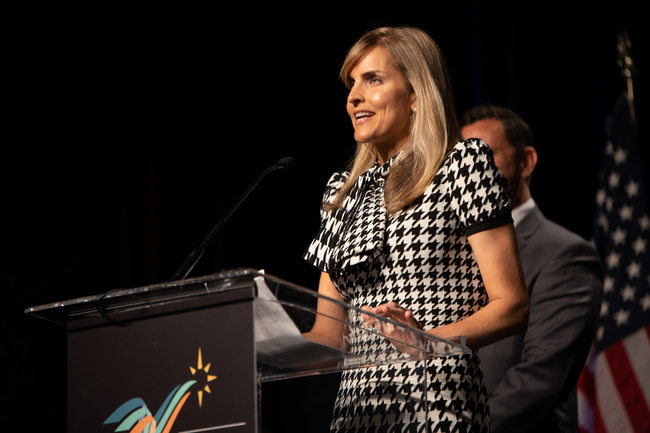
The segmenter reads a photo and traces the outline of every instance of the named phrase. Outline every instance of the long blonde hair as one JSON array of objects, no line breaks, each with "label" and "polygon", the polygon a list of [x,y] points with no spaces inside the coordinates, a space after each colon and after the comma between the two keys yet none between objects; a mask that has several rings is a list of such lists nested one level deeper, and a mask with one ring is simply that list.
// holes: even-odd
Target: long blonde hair
[{"label": "long blonde hair", "polygon": [[[384,195],[386,207],[389,213],[393,215],[407,207],[423,193],[432,180],[442,163],[461,136],[456,119],[450,79],[443,55],[434,41],[422,30],[410,27],[382,27],[365,33],[349,50],[340,72],[340,78],[347,84],[350,72],[359,58],[372,47],[381,46],[390,54],[395,67],[401,72],[410,88],[414,92],[417,110],[411,121],[409,141],[393,164],[385,185]],[[376,148],[370,143],[357,143],[356,153],[350,171],[350,175],[332,203],[324,203],[325,209],[330,210],[341,207],[346,196],[358,177],[374,165],[378,155]]]}]

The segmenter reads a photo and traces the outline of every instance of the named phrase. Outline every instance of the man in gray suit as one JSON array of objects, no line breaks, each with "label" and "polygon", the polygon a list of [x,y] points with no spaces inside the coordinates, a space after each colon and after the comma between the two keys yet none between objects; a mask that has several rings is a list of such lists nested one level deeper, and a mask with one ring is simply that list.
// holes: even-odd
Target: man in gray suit
[{"label": "man in gray suit", "polygon": [[578,432],[576,384],[586,359],[595,333],[602,295],[602,272],[599,259],[593,247],[579,236],[546,219],[531,197],[529,182],[537,161],[533,135],[526,123],[511,110],[487,104],[470,110],[461,119],[463,138],[481,138],[491,147],[497,166],[509,180],[512,190],[513,212],[523,270],[530,296],[530,317],[527,331],[480,349],[481,364],[488,392],[492,433],[527,432]]}]

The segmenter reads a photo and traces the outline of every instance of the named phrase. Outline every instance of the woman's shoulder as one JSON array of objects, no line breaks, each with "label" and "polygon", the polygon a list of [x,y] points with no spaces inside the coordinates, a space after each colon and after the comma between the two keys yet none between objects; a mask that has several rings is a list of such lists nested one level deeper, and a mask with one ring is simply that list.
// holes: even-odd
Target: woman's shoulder
[{"label": "woman's shoulder", "polygon": [[492,151],[489,147],[483,140],[475,138],[460,141],[454,146],[437,175],[439,182],[449,181],[456,185],[458,179],[464,178],[483,179],[498,179],[504,176],[499,171],[495,164]]},{"label": "woman's shoulder", "polygon": [[346,181],[350,174],[348,171],[337,171],[332,174],[329,179],[327,183],[328,186],[334,185],[339,183],[343,183]]},{"label": "woman's shoulder", "polygon": [[471,138],[469,139],[459,141],[453,148],[446,160],[444,164],[450,167],[461,168],[470,165],[479,164],[485,169],[494,164],[492,151],[488,145],[483,140],[476,138]]},{"label": "woman's shoulder", "polygon": [[346,171],[339,171],[333,173],[330,177],[326,185],[326,189],[332,189],[339,190],[343,185],[348,178],[350,173]]},{"label": "woman's shoulder", "polygon": [[468,139],[459,141],[454,147],[451,153],[452,155],[456,155],[461,157],[470,154],[482,154],[484,155],[491,154],[491,151],[489,147],[482,139],[476,138],[470,138]]},{"label": "woman's shoulder", "polygon": [[325,200],[335,195],[342,187],[345,182],[349,176],[349,172],[345,171],[339,171],[332,174],[327,182],[325,189],[324,196]]}]

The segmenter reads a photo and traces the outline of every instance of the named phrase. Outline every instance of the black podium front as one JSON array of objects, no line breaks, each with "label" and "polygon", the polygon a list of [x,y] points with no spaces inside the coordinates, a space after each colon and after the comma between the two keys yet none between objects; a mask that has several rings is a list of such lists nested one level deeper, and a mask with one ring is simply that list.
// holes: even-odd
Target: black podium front
[{"label": "black podium front", "polygon": [[[258,433],[258,385],[262,382],[402,361],[407,359],[452,356],[469,351],[461,344],[437,339],[417,330],[404,328],[409,335],[418,337],[395,345],[402,348],[358,355],[347,352],[344,347],[337,348],[313,343],[301,336],[315,323],[317,302],[337,302],[277,278],[248,269],[230,271],[185,281],[111,292],[102,296],[93,296],[27,309],[27,313],[68,327],[68,432],[120,432],[145,433],[226,431]],[[361,314],[360,310],[341,304],[348,312],[348,317]],[[408,354],[403,350],[405,345],[416,349]],[[360,332],[378,332],[375,327]]]}]

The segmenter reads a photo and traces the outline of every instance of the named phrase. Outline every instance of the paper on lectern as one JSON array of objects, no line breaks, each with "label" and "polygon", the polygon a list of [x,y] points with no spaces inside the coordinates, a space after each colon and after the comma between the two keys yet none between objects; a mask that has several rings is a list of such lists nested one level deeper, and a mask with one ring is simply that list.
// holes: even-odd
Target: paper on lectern
[{"label": "paper on lectern", "polygon": [[255,332],[256,350],[259,361],[277,368],[292,368],[345,357],[346,352],[313,342],[305,338],[266,284],[263,276],[254,278],[258,291],[258,295],[255,304]]},{"label": "paper on lectern", "polygon": [[258,291],[258,299],[265,302],[255,302],[255,336],[257,352],[264,354],[271,354],[275,352],[286,350],[287,348],[302,345],[310,342],[301,335],[300,331],[271,291],[262,276],[254,278]]}]

